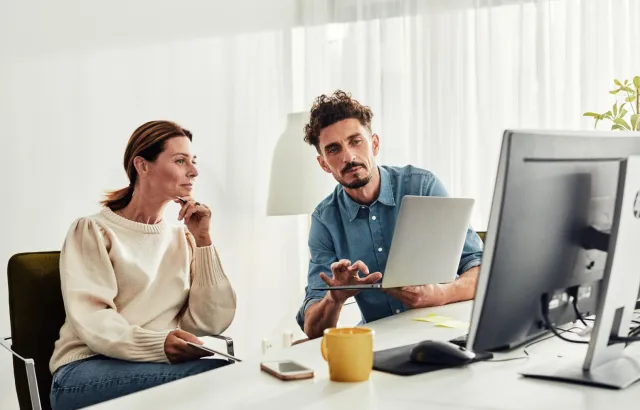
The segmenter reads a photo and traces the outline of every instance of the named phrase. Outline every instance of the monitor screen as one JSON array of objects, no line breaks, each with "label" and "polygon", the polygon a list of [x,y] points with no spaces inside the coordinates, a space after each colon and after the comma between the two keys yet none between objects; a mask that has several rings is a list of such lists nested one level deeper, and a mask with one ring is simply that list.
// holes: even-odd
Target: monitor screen
[{"label": "monitor screen", "polygon": [[561,325],[578,319],[571,298],[576,298],[579,313],[587,315],[595,313],[600,284],[604,271],[607,253],[601,250],[584,248],[584,233],[589,226],[605,232],[611,228],[618,183],[620,160],[631,155],[640,155],[640,139],[639,135],[621,137],[616,134],[588,133],[507,131],[504,136],[482,266],[477,286],[468,344],[475,351],[511,349],[547,332],[542,316],[542,300],[547,297],[551,323]]}]

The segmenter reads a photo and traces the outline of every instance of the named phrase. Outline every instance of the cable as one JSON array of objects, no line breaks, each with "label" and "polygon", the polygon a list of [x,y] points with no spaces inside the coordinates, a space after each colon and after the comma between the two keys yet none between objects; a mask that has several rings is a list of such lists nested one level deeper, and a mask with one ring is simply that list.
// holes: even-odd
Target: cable
[{"label": "cable", "polygon": [[[543,341],[556,337],[554,333],[551,335],[543,338],[532,342],[525,346],[524,351],[525,354],[529,355],[529,353],[525,350],[532,346]],[[565,330],[561,329],[561,333],[565,333],[567,332],[574,333],[573,330],[584,330],[581,328],[575,326]]]},{"label": "cable", "polygon": [[526,356],[522,356],[518,357],[501,359],[493,360],[487,360],[487,362],[495,363],[500,362],[505,362],[518,360],[527,359],[529,358],[527,354]]},{"label": "cable", "polygon": [[[640,325],[639,327],[634,328],[629,331],[629,335],[625,337],[615,336],[610,336],[609,344],[625,343],[625,348],[631,343],[635,342],[640,341],[640,337],[635,337],[635,334],[640,333]],[[577,307],[577,303],[575,297],[573,300],[573,305],[576,315],[585,326],[589,327],[584,320],[582,316]],[[546,311],[545,321],[549,327],[551,325],[548,319],[548,309],[544,308],[549,304],[545,304],[543,307],[543,314],[544,316]],[[588,341],[576,341],[564,338],[558,334],[556,335],[561,338],[561,339],[575,343],[584,343],[588,344]],[[630,321],[633,323],[639,323],[634,319]],[[552,332],[556,333],[555,329],[551,328]]]},{"label": "cable", "polygon": [[[524,356],[509,358],[493,360],[487,360],[487,362],[493,362],[491,363],[502,362],[513,361],[517,360],[528,359],[530,355],[527,349],[536,344],[547,340],[557,336],[552,335],[533,341],[526,345],[523,349]],[[573,330],[582,330],[582,328],[574,326],[568,329],[559,329],[562,331],[559,333],[565,333],[567,332],[574,333]]]},{"label": "cable", "polygon": [[549,330],[557,337],[563,340],[571,343],[582,344],[588,344],[590,341],[574,340],[566,338],[559,333],[556,329],[554,325],[550,322],[549,315],[548,307],[549,303],[547,294],[545,294],[542,299],[542,313],[543,319],[548,330]]},{"label": "cable", "polygon": [[579,320],[583,323],[585,327],[589,328],[590,327],[586,322],[583,317],[583,316],[580,312],[577,305],[577,297],[573,297],[573,302],[572,304],[575,312]]},{"label": "cable", "polygon": [[630,336],[632,337],[626,336],[628,337],[611,336],[609,341],[615,344],[616,343],[624,343],[628,345],[629,344],[633,342],[637,342],[640,341],[640,336]]}]

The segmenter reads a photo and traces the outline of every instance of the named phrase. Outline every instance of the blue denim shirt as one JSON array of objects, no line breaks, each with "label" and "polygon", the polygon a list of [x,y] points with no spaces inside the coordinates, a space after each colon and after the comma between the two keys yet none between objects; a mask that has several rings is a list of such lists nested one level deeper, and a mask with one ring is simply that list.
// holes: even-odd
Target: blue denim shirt
[{"label": "blue denim shirt", "polygon": [[[384,275],[388,255],[403,195],[440,196],[448,196],[446,189],[433,173],[411,166],[399,167],[379,166],[381,181],[379,198],[369,206],[362,206],[353,201],[340,185],[318,205],[313,213],[309,237],[310,258],[305,299],[296,317],[298,324],[304,330],[304,315],[308,307],[324,298],[326,291],[315,291],[310,288],[326,286],[319,275],[321,271],[331,276],[330,264],[341,259],[348,259],[353,262],[360,260],[366,264],[370,272],[380,272]],[[399,300],[380,291],[364,291],[355,296],[365,323],[408,310]],[[469,227],[457,273],[462,274],[471,268],[480,265],[482,256],[482,242],[475,232]]]}]

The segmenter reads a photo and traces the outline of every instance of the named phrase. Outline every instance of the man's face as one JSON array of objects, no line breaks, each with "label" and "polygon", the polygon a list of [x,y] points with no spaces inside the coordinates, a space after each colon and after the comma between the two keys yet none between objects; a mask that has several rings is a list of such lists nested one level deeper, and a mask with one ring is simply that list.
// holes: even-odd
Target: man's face
[{"label": "man's face", "polygon": [[347,188],[354,189],[363,187],[372,179],[376,165],[374,157],[379,152],[379,139],[376,134],[370,135],[369,131],[356,119],[346,119],[335,123],[321,130],[319,137],[319,146],[320,154],[317,158],[319,163],[323,170],[333,175],[337,182]]}]

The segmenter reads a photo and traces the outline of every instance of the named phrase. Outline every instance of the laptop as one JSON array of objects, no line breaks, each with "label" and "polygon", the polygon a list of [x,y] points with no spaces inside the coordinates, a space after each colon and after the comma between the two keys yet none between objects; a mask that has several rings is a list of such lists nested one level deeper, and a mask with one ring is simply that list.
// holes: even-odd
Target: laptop
[{"label": "laptop", "polygon": [[386,267],[381,282],[373,284],[314,287],[313,290],[367,290],[452,282],[456,279],[458,269],[474,203],[472,198],[456,198],[407,195],[403,197],[393,236]]}]

